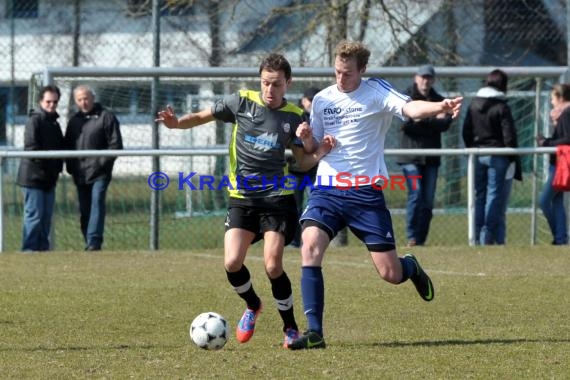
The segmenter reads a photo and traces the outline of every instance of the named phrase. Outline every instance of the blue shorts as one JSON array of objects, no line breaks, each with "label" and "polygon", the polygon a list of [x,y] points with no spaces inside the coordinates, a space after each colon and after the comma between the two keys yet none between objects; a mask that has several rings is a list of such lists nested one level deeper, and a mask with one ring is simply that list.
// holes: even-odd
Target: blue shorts
[{"label": "blue shorts", "polygon": [[331,239],[342,229],[346,226],[368,247],[369,251],[386,251],[395,248],[395,241],[391,217],[390,213],[386,206],[383,192],[370,186],[366,186],[355,189],[315,188],[311,193],[306,207],[299,221],[305,225],[317,225],[327,233]]}]

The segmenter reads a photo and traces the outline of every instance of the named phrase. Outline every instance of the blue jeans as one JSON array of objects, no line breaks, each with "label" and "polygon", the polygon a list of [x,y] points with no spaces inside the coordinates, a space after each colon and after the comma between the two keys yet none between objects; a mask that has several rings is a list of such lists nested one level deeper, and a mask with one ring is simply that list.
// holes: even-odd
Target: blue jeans
[{"label": "blue jeans", "polygon": [[482,245],[496,244],[505,201],[504,196],[504,188],[506,173],[510,162],[508,158],[503,156],[478,156],[475,167],[475,211],[476,239]]},{"label": "blue jeans", "polygon": [[49,238],[53,213],[55,202],[55,187],[49,190],[44,190],[36,188],[27,187],[23,187],[24,203],[23,233],[22,244],[22,251],[46,251],[50,250],[50,240]]},{"label": "blue jeans", "polygon": [[510,179],[505,179],[503,190],[503,207],[502,212],[500,215],[498,226],[496,239],[496,243],[503,246],[506,242],[506,215],[513,182],[513,178],[508,178]]},{"label": "blue jeans", "polygon": [[[428,165],[406,164],[401,166],[407,183],[408,194],[406,216],[406,231],[408,240],[415,240],[416,245],[423,245],[426,241],[432,216],[439,165]],[[410,176],[421,176],[421,178],[411,179]]]},{"label": "blue jeans", "polygon": [[555,192],[552,186],[552,182],[554,177],[555,169],[555,165],[550,165],[549,170],[549,175],[547,181],[544,183],[542,191],[540,195],[540,207],[549,225],[553,238],[552,244],[559,245],[568,244],[567,223],[566,214],[564,206],[564,192]]},{"label": "blue jeans", "polygon": [[93,247],[100,250],[103,242],[104,225],[106,210],[105,202],[107,189],[110,182],[111,181],[107,179],[98,180],[91,184],[83,185],[77,185],[77,189],[79,202],[80,220],[81,229],[87,247]]}]

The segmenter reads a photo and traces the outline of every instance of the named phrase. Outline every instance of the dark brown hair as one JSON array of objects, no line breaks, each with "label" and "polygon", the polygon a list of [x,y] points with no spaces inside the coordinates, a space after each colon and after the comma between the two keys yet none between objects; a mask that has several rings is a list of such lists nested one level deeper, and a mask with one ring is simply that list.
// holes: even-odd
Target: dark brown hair
[{"label": "dark brown hair", "polygon": [[499,69],[495,69],[488,74],[486,80],[486,86],[492,87],[498,90],[506,93],[507,89],[508,82],[508,78],[507,74],[503,71]]},{"label": "dark brown hair", "polygon": [[39,94],[39,99],[40,101],[43,100],[44,95],[47,91],[48,92],[56,93],[58,97],[58,101],[61,96],[60,90],[57,86],[53,85],[48,85],[41,88]]},{"label": "dark brown hair", "polygon": [[263,70],[276,71],[283,71],[285,75],[286,80],[290,80],[292,75],[292,71],[291,66],[287,59],[283,55],[274,53],[268,56],[262,60],[259,69],[259,74],[261,74]]}]

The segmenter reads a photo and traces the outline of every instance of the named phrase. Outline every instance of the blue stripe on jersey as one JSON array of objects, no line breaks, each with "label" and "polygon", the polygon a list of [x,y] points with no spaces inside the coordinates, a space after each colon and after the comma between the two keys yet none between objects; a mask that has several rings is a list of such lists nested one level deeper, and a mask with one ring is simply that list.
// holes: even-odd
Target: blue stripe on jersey
[{"label": "blue stripe on jersey", "polygon": [[391,84],[383,79],[379,78],[371,78],[368,80],[378,83],[378,84],[389,92],[399,97],[404,100],[409,100],[410,98],[394,89]]}]

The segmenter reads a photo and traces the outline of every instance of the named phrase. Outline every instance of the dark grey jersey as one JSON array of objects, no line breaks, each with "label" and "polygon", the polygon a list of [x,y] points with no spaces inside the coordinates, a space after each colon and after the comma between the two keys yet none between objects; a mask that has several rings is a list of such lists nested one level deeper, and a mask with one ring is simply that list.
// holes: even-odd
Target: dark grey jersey
[{"label": "dark grey jersey", "polygon": [[256,91],[243,90],[216,102],[212,109],[212,114],[216,119],[233,124],[231,139],[229,147],[230,161],[229,177],[231,185],[229,187],[230,197],[241,198],[256,198],[281,195],[288,195],[293,193],[292,186],[289,182],[285,153],[285,149],[294,143],[296,139],[295,132],[297,128],[305,119],[301,108],[293,104],[286,102],[279,109],[271,109],[266,107],[261,98],[261,94]]}]

